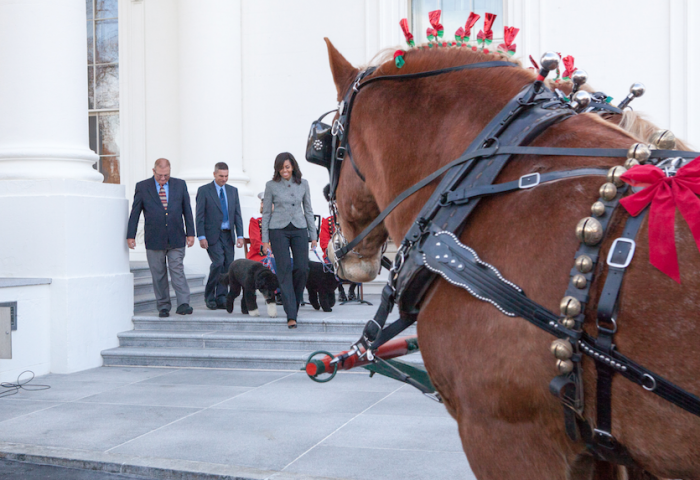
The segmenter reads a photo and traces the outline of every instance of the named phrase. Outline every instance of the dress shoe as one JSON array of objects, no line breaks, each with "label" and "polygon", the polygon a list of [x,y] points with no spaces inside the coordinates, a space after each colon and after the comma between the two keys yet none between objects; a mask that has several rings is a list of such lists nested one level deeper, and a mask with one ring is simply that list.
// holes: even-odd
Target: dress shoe
[{"label": "dress shoe", "polygon": [[288,319],[287,321],[287,325],[289,329],[296,329],[297,327],[297,323],[295,319]]},{"label": "dress shoe", "polygon": [[347,299],[348,301],[352,301],[356,300],[356,297],[355,292],[351,291],[348,294]]},{"label": "dress shoe", "polygon": [[207,308],[211,310],[216,310],[217,308],[217,302],[214,300],[207,300],[206,303]]},{"label": "dress shoe", "polygon": [[162,318],[169,317],[169,311],[166,309],[161,309],[159,312],[159,317]]},{"label": "dress shoe", "polygon": [[192,314],[193,312],[193,308],[188,305],[190,304],[185,303],[180,305],[177,308],[176,313],[181,315]]}]

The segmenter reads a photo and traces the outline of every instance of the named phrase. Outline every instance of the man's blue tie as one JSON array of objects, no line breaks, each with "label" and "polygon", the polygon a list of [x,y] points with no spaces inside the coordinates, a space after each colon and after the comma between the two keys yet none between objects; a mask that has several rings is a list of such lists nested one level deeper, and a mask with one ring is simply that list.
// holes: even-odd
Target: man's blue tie
[{"label": "man's blue tie", "polygon": [[224,194],[223,188],[221,188],[219,198],[220,196],[221,209],[222,207],[223,215],[223,222],[227,222],[229,220],[229,216],[227,203]]}]

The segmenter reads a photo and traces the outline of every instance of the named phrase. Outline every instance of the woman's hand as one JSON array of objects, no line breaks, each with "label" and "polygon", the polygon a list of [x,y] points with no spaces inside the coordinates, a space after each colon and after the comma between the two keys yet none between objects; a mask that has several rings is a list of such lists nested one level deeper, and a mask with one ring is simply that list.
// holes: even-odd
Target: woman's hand
[{"label": "woman's hand", "polygon": [[317,246],[318,242],[316,240],[312,240],[311,243],[311,250],[315,250]]},{"label": "woman's hand", "polygon": [[271,253],[270,247],[270,243],[268,242],[263,242],[262,245],[263,252],[266,254]]}]

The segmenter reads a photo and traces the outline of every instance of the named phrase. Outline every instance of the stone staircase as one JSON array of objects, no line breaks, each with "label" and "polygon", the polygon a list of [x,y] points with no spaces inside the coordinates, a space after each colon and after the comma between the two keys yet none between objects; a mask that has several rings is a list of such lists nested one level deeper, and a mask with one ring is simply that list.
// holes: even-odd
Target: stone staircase
[{"label": "stone staircase", "polygon": [[[135,277],[135,299],[143,296],[133,318],[134,330],[119,333],[119,347],[102,351],[105,366],[155,366],[292,370],[301,370],[312,351],[324,350],[335,354],[348,349],[359,337],[367,320],[373,316],[379,301],[379,295],[365,294],[365,299],[373,302],[373,306],[356,304],[336,305],[331,312],[316,311],[308,304],[301,307],[298,328],[293,330],[287,328],[283,308],[277,305],[278,318],[268,318],[262,297],[258,297],[261,316],[256,318],[241,314],[239,297],[236,301],[233,315],[223,310],[210,310],[205,307],[201,292],[198,302],[193,301],[194,313],[190,315],[178,315],[171,311],[171,317],[158,318],[151,286],[150,294],[146,286],[151,277],[146,266],[136,264],[131,267]],[[415,364],[423,364],[419,353],[402,357],[402,360]],[[191,281],[202,285],[202,276],[192,276]],[[416,331],[414,325],[403,335],[415,335]],[[190,285],[202,292],[204,287]],[[150,305],[145,297],[152,296]],[[388,321],[393,321],[395,314]]]},{"label": "stone staircase", "polygon": [[[139,313],[157,310],[152,278],[148,266],[147,262],[130,262],[130,269],[134,277],[134,314]],[[205,275],[186,275],[191,295],[190,303],[193,304],[203,302],[206,277]],[[177,304],[174,290],[171,288],[170,293],[172,304],[172,314],[176,310]]]}]

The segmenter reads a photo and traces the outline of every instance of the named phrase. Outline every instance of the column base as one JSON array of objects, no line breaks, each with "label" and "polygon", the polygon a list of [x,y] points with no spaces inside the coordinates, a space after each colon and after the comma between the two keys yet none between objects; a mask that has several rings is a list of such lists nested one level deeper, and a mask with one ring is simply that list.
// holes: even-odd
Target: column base
[{"label": "column base", "polygon": [[[50,372],[68,373],[102,365],[101,351],[118,345],[117,333],[130,329],[133,312],[133,278],[129,270],[126,240],[127,206],[123,186],[71,180],[21,180],[0,182],[0,224],[6,228],[0,259],[0,277],[31,277],[50,278],[48,319],[30,318],[22,315],[47,316],[46,310],[35,311],[18,302],[18,330],[12,335],[35,336],[38,342],[45,332],[32,330],[30,325],[47,321],[50,328]],[[12,352],[30,364],[41,364],[43,357],[32,359],[31,351]],[[47,302],[46,297],[36,301]]]},{"label": "column base", "polygon": [[100,159],[91,149],[51,147],[38,148],[34,146],[30,148],[9,148],[0,149],[0,180],[7,180],[68,179],[97,182],[103,182],[104,176],[92,167]]}]

